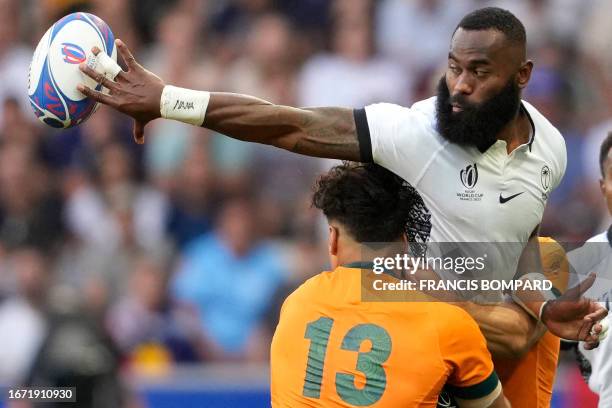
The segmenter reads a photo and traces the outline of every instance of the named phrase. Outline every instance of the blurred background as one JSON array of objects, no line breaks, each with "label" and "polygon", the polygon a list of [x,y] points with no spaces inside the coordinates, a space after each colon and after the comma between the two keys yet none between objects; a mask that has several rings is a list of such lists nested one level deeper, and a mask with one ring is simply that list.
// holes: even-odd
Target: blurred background
[{"label": "blurred background", "polygon": [[[511,10],[524,22],[535,70],[524,98],[534,104],[565,136],[569,154],[566,177],[549,202],[541,235],[578,243],[610,226],[599,189],[598,149],[606,133],[612,128],[612,31],[609,24],[612,6],[609,0],[227,0],[21,0],[0,0],[0,385],[75,385],[91,399],[90,407],[269,406],[267,353],[282,301],[303,280],[327,268],[325,228],[321,216],[309,206],[311,187],[316,175],[330,166],[327,161],[304,158],[273,148],[238,142],[211,132],[164,120],[149,124],[147,143],[142,147],[132,142],[130,120],[103,107],[84,125],[61,132],[38,123],[27,101],[27,74],[34,47],[52,22],[73,11],[89,11],[104,19],[144,65],[172,84],[189,88],[247,93],[278,103],[302,106],[338,105],[357,108],[380,100],[407,105],[433,95],[433,86],[445,67],[450,35],[463,15],[473,9],[494,4]],[[555,407],[596,406],[569,355],[563,355],[553,401]]]}]

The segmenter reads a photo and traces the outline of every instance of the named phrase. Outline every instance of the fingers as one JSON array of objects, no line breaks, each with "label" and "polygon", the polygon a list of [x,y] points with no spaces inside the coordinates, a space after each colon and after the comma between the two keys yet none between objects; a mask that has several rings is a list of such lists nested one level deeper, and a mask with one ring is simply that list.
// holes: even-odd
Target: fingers
[{"label": "fingers", "polygon": [[126,64],[129,70],[136,68],[139,66],[134,57],[129,49],[121,40],[117,39],[115,42],[116,45],[118,50]]},{"label": "fingers", "polygon": [[599,346],[599,342],[585,342],[584,347],[587,350],[592,350],[598,347]]},{"label": "fingers", "polygon": [[594,301],[590,300],[591,301],[588,301],[592,303],[591,307],[596,309],[595,310],[595,311],[585,316],[585,319],[589,319],[594,322],[598,322],[602,320],[608,315],[608,311],[602,306],[598,303]]},{"label": "fingers", "polygon": [[577,335],[577,340],[581,341],[588,342],[594,329],[593,325],[595,325],[593,321],[585,317],[583,320]]},{"label": "fingers", "polygon": [[[606,313],[600,313],[603,311],[599,310],[588,315],[583,318],[583,322],[578,334],[578,339],[587,343],[597,343],[605,338],[607,334],[608,326],[607,321],[601,322],[601,320],[605,317]],[[606,309],[602,310],[607,313]]]},{"label": "fingers", "polygon": [[118,86],[116,82],[112,81],[102,74],[97,72],[86,64],[82,62],[79,66],[79,69],[88,76],[93,79],[100,84],[112,91],[118,91]]},{"label": "fingers", "polygon": [[595,324],[590,331],[589,334],[585,340],[585,347],[592,349],[598,347],[600,339],[600,335],[602,331],[602,327],[601,324]]},{"label": "fingers", "polygon": [[140,122],[142,121],[135,120],[134,123],[134,130],[133,128],[134,139],[137,144],[144,144],[145,139],[144,138],[144,130],[146,123]]},{"label": "fingers", "polygon": [[113,99],[108,95],[101,93],[103,92],[96,91],[84,85],[81,84],[77,85],[77,89],[86,96],[91,98],[103,104],[113,106],[111,107],[116,107]]}]

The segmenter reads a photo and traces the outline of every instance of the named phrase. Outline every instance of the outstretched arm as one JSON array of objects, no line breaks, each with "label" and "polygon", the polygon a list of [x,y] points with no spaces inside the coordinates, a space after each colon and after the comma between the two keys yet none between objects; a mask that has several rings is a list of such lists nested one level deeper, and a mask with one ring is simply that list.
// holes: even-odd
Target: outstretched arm
[{"label": "outstretched arm", "polygon": [[359,147],[353,111],[347,108],[296,108],[272,104],[263,100],[244,95],[225,93],[211,93],[210,103],[203,126],[236,139],[276,146],[293,152],[311,156],[351,160],[360,161]]},{"label": "outstretched arm", "polygon": [[[361,156],[353,110],[346,108],[297,108],[278,105],[250,96],[227,93],[212,93],[178,90],[172,96],[172,103],[168,101],[166,85],[163,80],[139,65],[125,44],[117,39],[116,45],[127,66],[127,71],[120,70],[113,80],[106,77],[99,68],[93,69],[86,64],[81,64],[82,71],[109,90],[107,95],[83,85],[77,87],[83,94],[130,116],[135,120],[134,135],[137,142],[144,143],[144,127],[150,121],[163,116],[160,106],[166,103],[163,117],[168,117],[168,112],[190,118],[189,123],[197,124],[234,138],[245,141],[267,144],[305,155],[346,160],[359,161]],[[93,48],[94,55],[99,55],[100,49]]]}]

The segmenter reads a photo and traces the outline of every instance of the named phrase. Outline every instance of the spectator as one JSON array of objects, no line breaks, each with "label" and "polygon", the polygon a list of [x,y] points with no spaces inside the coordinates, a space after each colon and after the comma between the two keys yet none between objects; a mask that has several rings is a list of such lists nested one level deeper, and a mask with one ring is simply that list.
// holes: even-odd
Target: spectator
[{"label": "spectator", "polygon": [[[157,248],[165,240],[163,235],[167,206],[165,198],[156,191],[138,183],[135,179],[134,170],[127,150],[119,143],[109,143],[100,150],[96,171],[97,184],[87,183],[79,187],[68,196],[66,218],[70,229],[84,244],[110,250],[125,246],[135,245],[140,248],[149,249]],[[108,222],[100,224],[101,219]]]},{"label": "spectator", "polygon": [[175,178],[167,225],[168,232],[177,246],[182,249],[195,238],[209,232],[212,226],[212,208],[214,201],[214,170],[211,164],[207,148],[201,143],[194,142],[187,153],[182,165]]},{"label": "spectator", "polygon": [[[293,38],[293,32],[288,20],[280,14],[266,12],[255,18],[248,32],[248,39],[244,55],[232,63],[228,68],[221,87],[225,90],[239,92],[250,92],[274,103],[292,104],[295,99],[295,70],[292,51]],[[254,156],[258,151],[257,147],[246,145],[227,138],[213,138],[211,142],[211,149],[217,166],[222,170],[219,174],[224,177],[224,184],[231,185],[242,185],[254,162]]]},{"label": "spectator", "polygon": [[0,147],[0,245],[10,249],[26,244],[35,245],[51,250],[62,242],[63,225],[61,221],[62,202],[53,186],[52,179],[40,161],[32,147],[19,143],[14,142],[5,144]]},{"label": "spectator", "polygon": [[[4,125],[4,101],[9,98],[15,98],[18,102],[22,110],[30,110],[29,102],[25,91],[28,87],[28,69],[31,59],[33,51],[32,49],[20,41],[21,6],[19,0],[0,0],[0,78],[3,78],[0,82],[0,130]],[[28,119],[33,120],[34,116],[29,114]]]},{"label": "spectator", "polygon": [[107,304],[116,299],[125,289],[127,281],[126,273],[137,253],[142,250],[153,251],[165,251],[167,244],[165,229],[167,210],[167,200],[162,194],[149,186],[137,182],[128,151],[120,143],[110,143],[101,148],[97,158],[95,180],[83,180],[71,189],[67,198],[65,217],[68,228],[76,239],[73,247],[65,247],[62,268],[62,280],[66,284],[79,289],[93,312],[102,313]]},{"label": "spectator", "polygon": [[439,63],[445,60],[448,52],[448,43],[457,23],[473,6],[465,0],[416,0],[412,1],[396,0],[383,0],[378,10],[375,38],[380,50],[386,55],[402,62],[409,72],[418,78],[427,77],[431,71],[437,71]]},{"label": "spectator", "polygon": [[47,328],[45,306],[46,308],[46,297],[51,279],[48,261],[41,251],[32,247],[21,247],[13,252],[10,258],[11,271],[15,276],[17,284],[17,293],[0,303],[0,362],[0,382],[4,384],[18,385],[23,381],[46,334]]},{"label": "spectator", "polygon": [[[302,106],[334,106],[361,107],[371,103],[383,101],[407,104],[412,99],[410,77],[395,63],[378,55],[373,38],[373,2],[366,0],[362,0],[350,3],[350,7],[357,10],[347,15],[342,8],[342,2],[338,2],[331,38],[331,52],[319,53],[306,62],[300,75],[299,82],[298,104]],[[355,6],[363,3],[361,7]]]},{"label": "spectator", "polygon": [[123,352],[129,355],[136,351],[140,345],[151,343],[158,344],[170,352],[174,362],[193,362],[198,361],[200,334],[199,322],[193,312],[173,302],[168,298],[167,285],[168,273],[163,261],[158,261],[154,257],[143,255],[137,259],[131,273],[129,291],[110,309],[108,320],[112,336]]},{"label": "spectator", "polygon": [[275,247],[264,241],[259,240],[256,235],[257,227],[253,204],[245,198],[232,198],[227,201],[221,210],[215,231],[196,240],[182,253],[182,261],[173,282],[173,293],[177,300],[191,303],[198,309],[202,329],[211,347],[210,354],[212,358],[245,360],[262,359],[267,355],[267,346],[260,336],[264,321],[264,313],[270,304],[272,296],[284,279],[285,271],[282,254]]}]

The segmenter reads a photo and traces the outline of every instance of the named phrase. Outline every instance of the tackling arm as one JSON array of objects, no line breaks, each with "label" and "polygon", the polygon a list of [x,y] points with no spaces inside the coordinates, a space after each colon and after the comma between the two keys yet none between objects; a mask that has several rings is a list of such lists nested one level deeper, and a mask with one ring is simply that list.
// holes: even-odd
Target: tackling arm
[{"label": "tackling arm", "polygon": [[459,305],[474,318],[486,339],[488,348],[494,358],[516,359],[523,357],[545,333],[546,329],[543,325],[539,324],[517,305],[512,303],[508,303],[496,305],[480,305],[470,302],[466,302]]}]

